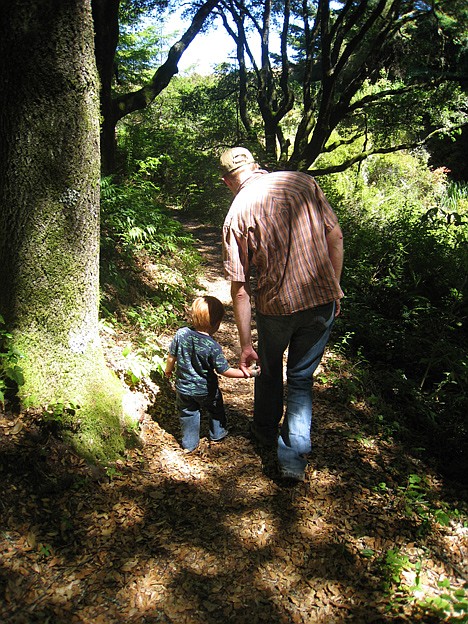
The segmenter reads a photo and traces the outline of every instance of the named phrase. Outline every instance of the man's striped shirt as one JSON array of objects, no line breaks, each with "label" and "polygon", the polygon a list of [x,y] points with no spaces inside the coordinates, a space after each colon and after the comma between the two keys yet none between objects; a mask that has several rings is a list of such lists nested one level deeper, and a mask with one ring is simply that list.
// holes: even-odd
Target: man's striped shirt
[{"label": "man's striped shirt", "polygon": [[254,266],[256,279],[255,298],[257,311],[267,315],[286,315],[335,301],[343,296],[328,253],[326,235],[339,221],[315,180],[307,174],[296,172],[282,172],[268,173],[260,169],[245,181],[233,201],[223,226],[223,256],[225,277],[231,281],[248,282]]}]

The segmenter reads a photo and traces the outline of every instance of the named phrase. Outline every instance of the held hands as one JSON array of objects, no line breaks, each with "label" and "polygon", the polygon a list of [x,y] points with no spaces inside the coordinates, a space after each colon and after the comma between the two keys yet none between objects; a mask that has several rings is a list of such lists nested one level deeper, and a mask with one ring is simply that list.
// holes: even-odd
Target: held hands
[{"label": "held hands", "polygon": [[258,377],[261,373],[261,369],[257,362],[255,362],[246,370],[248,370],[250,377]]},{"label": "held hands", "polygon": [[242,371],[246,377],[254,377],[260,374],[259,358],[257,353],[250,344],[242,349],[240,358],[239,367]]}]

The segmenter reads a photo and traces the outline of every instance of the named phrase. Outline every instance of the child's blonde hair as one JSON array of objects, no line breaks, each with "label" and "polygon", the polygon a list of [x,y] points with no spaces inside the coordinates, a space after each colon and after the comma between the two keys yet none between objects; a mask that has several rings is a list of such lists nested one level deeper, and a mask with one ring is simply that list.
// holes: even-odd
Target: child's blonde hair
[{"label": "child's blonde hair", "polygon": [[191,310],[192,321],[196,330],[206,332],[210,334],[214,333],[218,328],[225,314],[225,309],[221,301],[212,296],[200,296],[195,299],[192,305]]}]

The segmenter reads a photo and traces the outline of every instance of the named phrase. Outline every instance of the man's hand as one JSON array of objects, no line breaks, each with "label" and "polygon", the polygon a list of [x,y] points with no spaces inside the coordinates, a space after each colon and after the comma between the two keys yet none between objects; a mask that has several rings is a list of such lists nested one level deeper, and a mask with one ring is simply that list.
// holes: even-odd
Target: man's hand
[{"label": "man's hand", "polygon": [[249,367],[254,363],[259,363],[259,357],[258,355],[251,345],[244,347],[241,353],[239,364],[239,367],[242,371],[246,377],[250,377]]}]

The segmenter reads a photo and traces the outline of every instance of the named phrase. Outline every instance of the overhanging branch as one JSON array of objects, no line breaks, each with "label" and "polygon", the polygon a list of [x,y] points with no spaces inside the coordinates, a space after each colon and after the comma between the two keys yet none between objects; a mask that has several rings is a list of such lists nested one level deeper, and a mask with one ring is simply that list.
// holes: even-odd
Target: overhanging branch
[{"label": "overhanging branch", "polygon": [[400,95],[411,92],[415,89],[421,85],[409,85],[409,86],[392,89],[384,90],[378,93],[366,96],[357,101],[349,106],[347,110],[347,115],[361,109],[363,109],[370,105],[375,103],[387,97],[391,97]]},{"label": "overhanging branch", "polygon": [[164,64],[159,67],[153,76],[150,82],[137,91],[121,95],[115,98],[112,103],[112,110],[115,123],[124,116],[130,113],[147,107],[167,86],[174,75],[178,73],[178,63],[181,57],[187,48],[199,32],[208,16],[221,0],[208,0],[200,8],[195,15],[190,26],[180,39],[170,48],[167,59]]},{"label": "overhanging branch", "polygon": [[[404,150],[414,149],[424,145],[432,138],[440,134],[447,132],[447,128],[439,128],[429,133],[422,139],[418,141],[408,142],[393,146],[377,148],[373,148],[363,151],[351,158],[338,165],[334,165],[318,169],[308,169],[306,173],[317,176],[343,172],[355,164],[363,161],[370,156],[380,154],[386,154]],[[466,126],[466,122],[449,127],[449,130],[455,130]]]}]

